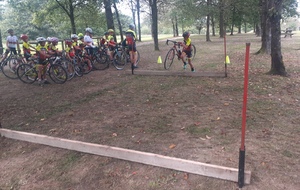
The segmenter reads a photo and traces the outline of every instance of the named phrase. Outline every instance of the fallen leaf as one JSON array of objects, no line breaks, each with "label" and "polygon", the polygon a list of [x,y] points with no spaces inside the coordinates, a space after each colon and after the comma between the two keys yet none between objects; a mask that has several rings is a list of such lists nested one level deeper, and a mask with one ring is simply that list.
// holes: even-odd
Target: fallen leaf
[{"label": "fallen leaf", "polygon": [[189,174],[188,173],[184,173],[184,179],[187,180],[188,180],[189,176]]},{"label": "fallen leaf", "polygon": [[197,122],[193,124],[196,126],[200,125],[200,122]]},{"label": "fallen leaf", "polygon": [[210,138],[207,134],[206,137],[207,139],[211,139],[211,136]]},{"label": "fallen leaf", "polygon": [[224,105],[227,106],[230,104],[227,102],[225,102]]},{"label": "fallen leaf", "polygon": [[43,121],[46,120],[44,119],[46,118],[43,118],[39,120]]},{"label": "fallen leaf", "polygon": [[205,141],[207,139],[200,137],[201,140]]},{"label": "fallen leaf", "polygon": [[176,145],[175,144],[171,144],[169,147],[169,149],[172,149],[176,147]]},{"label": "fallen leaf", "polygon": [[220,117],[219,117],[215,120],[220,120]]},{"label": "fallen leaf", "polygon": [[111,134],[115,137],[117,137],[117,133],[115,133]]}]

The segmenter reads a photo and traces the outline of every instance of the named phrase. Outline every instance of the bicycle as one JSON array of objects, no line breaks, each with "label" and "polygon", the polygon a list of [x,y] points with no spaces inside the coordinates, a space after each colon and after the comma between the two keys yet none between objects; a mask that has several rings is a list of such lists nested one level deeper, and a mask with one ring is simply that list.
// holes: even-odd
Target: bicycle
[{"label": "bicycle", "polygon": [[[38,59],[31,59],[28,63],[20,65],[17,69],[17,75],[20,80],[25,83],[30,84],[34,83],[37,80],[38,76]],[[68,76],[67,72],[64,68],[64,67],[58,64],[54,64],[48,59],[44,60],[47,62],[43,70],[42,77],[44,74],[48,74],[53,82],[58,84],[62,84],[66,82],[68,78]]]},{"label": "bicycle", "polygon": [[[22,64],[24,63],[23,58],[22,56],[13,54],[13,52],[10,52],[8,56],[0,63],[0,69],[4,75],[8,78],[13,79],[17,79],[18,77],[16,72],[18,67]],[[2,57],[1,58],[2,60]]]},{"label": "bicycle", "polygon": [[[124,69],[127,63],[130,62],[130,57],[129,50],[127,46],[122,46],[122,44],[117,44],[117,45],[114,52],[114,58],[113,63],[114,67],[118,70],[120,70]],[[136,54],[137,52],[137,60],[136,64],[137,66],[140,60],[140,54],[137,49]]]},{"label": "bicycle", "polygon": [[[180,60],[181,60],[182,49],[181,48],[182,46],[178,42],[171,40],[167,39],[166,43],[168,46],[170,41],[171,42],[173,43],[173,47],[169,50],[165,58],[164,63],[164,67],[167,71],[170,68],[174,60],[175,56],[176,55],[179,61]],[[196,47],[192,44],[192,54],[194,50],[196,53]],[[195,52],[193,56],[192,60],[194,58],[195,54]]]},{"label": "bicycle", "polygon": [[109,66],[109,61],[108,63],[109,57],[106,52],[105,49],[97,47],[95,47],[91,56],[88,56],[88,58],[90,58],[92,65],[93,69],[98,70],[104,70],[108,68]]}]

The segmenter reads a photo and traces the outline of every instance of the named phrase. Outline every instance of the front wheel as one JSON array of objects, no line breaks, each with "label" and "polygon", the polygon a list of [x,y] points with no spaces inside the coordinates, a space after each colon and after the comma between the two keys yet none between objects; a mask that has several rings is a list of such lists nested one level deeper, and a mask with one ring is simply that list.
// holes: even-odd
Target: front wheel
[{"label": "front wheel", "polygon": [[109,56],[104,52],[100,52],[96,54],[95,53],[93,60],[93,68],[96,70],[104,70],[108,68],[109,66]]},{"label": "front wheel", "polygon": [[169,50],[165,58],[164,63],[164,68],[167,70],[170,68],[173,62],[175,55],[175,51],[173,48]]},{"label": "front wheel", "polygon": [[18,66],[22,63],[22,61],[16,58],[10,58],[6,60],[5,61],[2,65],[1,69],[2,71],[5,76],[11,79],[16,79],[18,78],[17,74],[17,70]]},{"label": "front wheel", "polygon": [[25,83],[30,84],[34,83],[37,80],[38,74],[34,66],[33,66],[29,64],[21,64],[17,69],[17,75],[20,80]]},{"label": "front wheel", "polygon": [[64,68],[64,67],[58,64],[55,64],[51,65],[48,71],[50,77],[52,81],[58,84],[62,84],[66,82],[68,78],[68,74],[67,72]]},{"label": "front wheel", "polygon": [[193,60],[196,54],[196,48],[194,44],[192,44],[192,60]]},{"label": "front wheel", "polygon": [[120,70],[124,69],[125,65],[126,67],[127,61],[127,55],[125,51],[117,51],[119,52],[115,53],[113,63],[114,67],[118,70]]}]

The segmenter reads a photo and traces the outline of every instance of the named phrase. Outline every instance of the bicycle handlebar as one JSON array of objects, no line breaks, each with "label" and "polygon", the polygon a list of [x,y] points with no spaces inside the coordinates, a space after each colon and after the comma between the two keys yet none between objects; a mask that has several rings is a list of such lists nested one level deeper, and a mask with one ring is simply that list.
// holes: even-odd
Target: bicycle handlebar
[{"label": "bicycle handlebar", "polygon": [[166,43],[168,46],[168,42],[170,42],[174,43],[174,45],[178,43],[178,42],[171,40],[167,39]]}]

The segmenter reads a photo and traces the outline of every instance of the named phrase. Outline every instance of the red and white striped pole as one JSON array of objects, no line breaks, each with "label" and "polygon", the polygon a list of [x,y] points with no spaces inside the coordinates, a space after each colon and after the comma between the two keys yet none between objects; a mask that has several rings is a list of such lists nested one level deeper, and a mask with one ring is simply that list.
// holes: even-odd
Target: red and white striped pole
[{"label": "red and white striped pole", "polygon": [[239,163],[238,182],[239,188],[242,188],[244,185],[244,178],[245,160],[245,140],[246,122],[246,115],[247,105],[248,87],[248,81],[249,65],[250,43],[246,43],[246,51],[245,60],[244,79],[244,89],[243,102],[242,117],[242,121],[241,140],[241,144],[239,154]]}]

